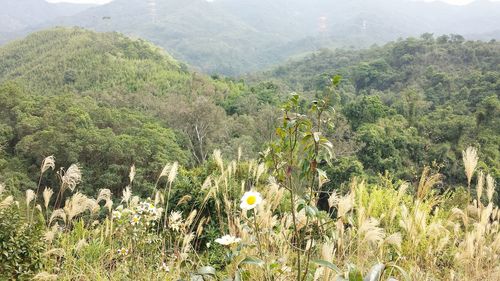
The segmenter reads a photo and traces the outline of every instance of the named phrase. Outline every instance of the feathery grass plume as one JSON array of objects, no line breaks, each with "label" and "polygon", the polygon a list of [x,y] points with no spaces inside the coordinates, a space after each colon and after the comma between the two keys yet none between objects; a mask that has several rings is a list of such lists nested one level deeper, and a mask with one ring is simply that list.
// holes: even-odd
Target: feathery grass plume
[{"label": "feathery grass plume", "polygon": [[335,189],[330,195],[328,199],[328,204],[330,208],[334,208],[333,207],[338,205],[339,202],[339,198]]},{"label": "feathery grass plume", "polygon": [[8,196],[0,202],[0,210],[6,208],[11,205],[14,201],[14,197],[12,196]]},{"label": "feathery grass plume", "polygon": [[238,147],[237,156],[237,162],[239,163],[241,161],[242,153],[242,147],[240,146]]},{"label": "feathery grass plume", "polygon": [[466,150],[462,152],[463,160],[465,169],[465,173],[468,181],[468,185],[470,189],[470,186],[471,180],[477,165],[478,161],[477,149],[471,146],[466,149]]},{"label": "feathery grass plume", "polygon": [[379,227],[379,222],[377,219],[373,218],[367,218],[369,219],[363,221],[358,230],[358,234],[360,238],[361,244],[366,243],[375,243],[377,244],[383,241],[385,236],[385,233],[383,228]]},{"label": "feathery grass plume", "polygon": [[56,223],[48,230],[44,233],[44,240],[49,244],[53,243],[52,242],[59,230],[59,225]]},{"label": "feathery grass plume", "polygon": [[486,192],[487,194],[488,202],[492,202],[493,197],[495,190],[495,181],[493,177],[489,174],[488,174],[486,178],[486,182],[487,188]]},{"label": "feathery grass plume", "polygon": [[53,170],[55,169],[55,160],[54,156],[48,156],[42,161],[41,168],[41,174],[45,173],[49,168]]},{"label": "feathery grass plume", "polygon": [[33,200],[34,200],[36,196],[34,191],[30,189],[26,190],[26,205],[28,209],[30,204]]},{"label": "feathery grass plume", "polygon": [[134,181],[136,173],[136,168],[134,163],[130,168],[129,177],[129,182],[131,185],[133,181]]},{"label": "feathery grass plume", "polygon": [[155,195],[154,201],[154,205],[156,206],[159,205],[159,204],[162,200],[162,195],[160,191],[157,191]]},{"label": "feathery grass plume", "polygon": [[77,164],[72,164],[67,170],[62,177],[62,182],[64,187],[69,189],[73,192],[76,186],[81,182],[82,176],[81,171]]},{"label": "feathery grass plume", "polygon": [[58,279],[58,275],[49,273],[45,271],[38,273],[33,277],[33,280],[42,281],[54,281]]},{"label": "feathery grass plume", "polygon": [[169,163],[165,165],[162,170],[159,176],[158,177],[157,182],[163,177],[168,176],[169,172],[171,169],[171,163],[170,165]]},{"label": "feathery grass plume", "polygon": [[42,194],[43,196],[45,209],[47,209],[50,202],[50,200],[53,194],[54,193],[52,189],[46,186]]},{"label": "feathery grass plume", "polygon": [[88,197],[79,192],[74,194],[71,198],[67,200],[65,205],[64,210],[67,216],[68,222],[71,222],[72,219],[77,216],[88,210],[93,212],[100,207],[95,200]]},{"label": "feathery grass plume", "polygon": [[108,212],[111,212],[111,210],[113,203],[112,198],[111,200],[112,195],[111,191],[108,189],[101,189],[99,192],[96,202],[99,203],[102,201],[106,201],[105,206],[108,210]]},{"label": "feathery grass plume", "polygon": [[55,256],[53,257],[58,257],[60,258],[65,256],[66,254],[64,249],[62,248],[54,248],[49,250],[44,253],[44,256],[48,257]]},{"label": "feathery grass plume", "polygon": [[386,237],[384,241],[386,243],[395,247],[400,251],[401,251],[402,238],[401,233],[397,232]]},{"label": "feathery grass plume", "polygon": [[178,202],[176,206],[178,206],[188,203],[190,200],[191,202],[192,196],[188,195],[184,195]]},{"label": "feathery grass plume", "polygon": [[430,174],[430,168],[426,166],[423,171],[417,189],[417,197],[418,199],[423,200],[429,193],[434,186],[440,183],[441,183],[442,176],[439,174],[428,175]]},{"label": "feathery grass plume", "polygon": [[49,221],[49,225],[57,218],[61,218],[66,225],[67,219],[67,218],[65,210],[61,209],[56,209],[58,210],[54,210],[51,215]]},{"label": "feathery grass plume", "polygon": [[130,186],[128,186],[123,190],[122,195],[122,201],[120,202],[124,202],[128,204],[129,204],[129,202],[132,196],[132,192]]},{"label": "feathery grass plume", "polygon": [[344,217],[354,206],[354,195],[352,192],[342,197],[338,200],[337,209],[337,217],[340,218]]},{"label": "feathery grass plume", "polygon": [[481,199],[483,191],[484,183],[484,175],[482,171],[479,171],[477,177],[476,193],[477,196],[478,206],[481,206]]},{"label": "feathery grass plume", "polygon": [[174,162],[172,165],[168,175],[168,182],[171,184],[175,179],[177,175],[178,169],[178,162]]},{"label": "feathery grass plume", "polygon": [[224,165],[221,153],[221,151],[217,149],[215,151],[214,149],[213,156],[215,161],[222,173],[224,170]]},{"label": "feathery grass plume", "polygon": [[87,239],[80,239],[76,244],[74,248],[77,252],[81,249],[87,246],[88,246],[88,244],[86,240]]}]

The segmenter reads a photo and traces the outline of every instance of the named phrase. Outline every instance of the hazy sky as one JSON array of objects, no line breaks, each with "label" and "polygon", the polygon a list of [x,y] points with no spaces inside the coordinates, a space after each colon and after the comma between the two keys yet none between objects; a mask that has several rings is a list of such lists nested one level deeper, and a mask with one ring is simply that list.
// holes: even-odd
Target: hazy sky
[{"label": "hazy sky", "polygon": [[[54,3],[58,2],[62,2],[79,3],[84,3],[103,4],[108,3],[112,1],[113,0],[48,0],[46,1]],[[440,0],[451,4],[462,5],[467,4],[474,1],[475,0]],[[435,1],[433,0],[421,0],[424,1]],[[491,0],[494,1],[500,1],[500,0]]]}]

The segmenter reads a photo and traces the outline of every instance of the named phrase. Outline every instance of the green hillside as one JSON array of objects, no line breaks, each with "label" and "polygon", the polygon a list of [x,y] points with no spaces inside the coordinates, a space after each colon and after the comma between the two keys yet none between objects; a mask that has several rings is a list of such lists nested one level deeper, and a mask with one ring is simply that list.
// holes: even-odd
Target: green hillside
[{"label": "green hillside", "polygon": [[463,178],[461,167],[451,165],[461,159],[461,151],[470,144],[481,148],[485,166],[490,166],[494,175],[500,176],[500,42],[465,41],[461,36],[454,35],[435,38],[428,33],[419,38],[410,38],[360,51],[338,50],[324,50],[290,62],[253,78],[259,80],[269,80],[291,91],[305,92],[312,96],[329,96],[330,78],[335,75],[342,75],[340,95],[330,97],[335,108],[345,116],[358,141],[365,145],[353,153],[366,169],[379,173],[387,170],[397,173],[403,172],[407,178],[418,175],[418,167],[434,164],[452,181]]},{"label": "green hillside", "polygon": [[1,103],[0,125],[4,153],[0,166],[4,182],[27,187],[34,183],[26,180],[24,173],[36,169],[36,164],[42,158],[53,154],[61,164],[80,162],[88,174],[85,188],[120,186],[120,181],[111,181],[116,177],[125,180],[130,165],[136,164],[139,172],[137,184],[141,185],[141,177],[152,178],[152,174],[141,174],[141,170],[146,166],[160,167],[168,161],[176,160],[189,166],[203,163],[214,148],[219,148],[230,154],[236,154],[238,146],[247,146],[247,153],[259,151],[266,138],[261,138],[262,134],[270,135],[267,131],[254,125],[272,115],[274,111],[267,108],[253,110],[260,102],[245,105],[248,110],[239,109],[238,100],[247,92],[246,98],[257,97],[259,93],[251,93],[247,86],[229,81],[217,80],[187,71],[186,67],[158,48],[142,40],[133,40],[116,33],[97,33],[75,28],[58,28],[35,33],[22,40],[13,42],[0,49],[0,65]]}]

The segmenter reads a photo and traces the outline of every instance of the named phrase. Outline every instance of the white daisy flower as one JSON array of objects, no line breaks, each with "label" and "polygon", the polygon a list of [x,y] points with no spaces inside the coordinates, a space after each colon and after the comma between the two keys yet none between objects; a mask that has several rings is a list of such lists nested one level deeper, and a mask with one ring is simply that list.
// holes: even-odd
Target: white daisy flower
[{"label": "white daisy flower", "polygon": [[131,220],[131,224],[134,225],[136,225],[140,223],[140,216],[138,215],[134,215]]},{"label": "white daisy flower", "polygon": [[215,242],[220,244],[223,245],[227,246],[232,244],[239,243],[241,240],[241,238],[234,237],[230,235],[225,235],[220,238],[215,239]]},{"label": "white daisy flower", "polygon": [[118,249],[117,252],[118,254],[124,256],[128,254],[128,249],[121,247],[123,248]]},{"label": "white daisy flower", "polygon": [[244,210],[249,210],[253,209],[262,203],[262,197],[260,193],[254,191],[250,191],[245,193],[241,199],[241,201],[240,208]]}]

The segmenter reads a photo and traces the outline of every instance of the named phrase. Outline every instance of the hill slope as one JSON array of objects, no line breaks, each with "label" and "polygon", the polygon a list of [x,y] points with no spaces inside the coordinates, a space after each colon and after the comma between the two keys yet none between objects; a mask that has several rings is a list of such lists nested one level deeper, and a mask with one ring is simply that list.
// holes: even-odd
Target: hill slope
[{"label": "hill slope", "polygon": [[[188,165],[202,164],[216,147],[229,154],[236,153],[238,146],[245,145],[249,154],[260,149],[258,144],[263,142],[262,128],[251,127],[261,122],[253,120],[267,116],[256,110],[252,115],[240,116],[235,114],[228,116],[223,106],[227,98],[237,99],[246,89],[244,85],[222,80],[214,80],[198,74],[188,72],[184,66],[153,45],[141,40],[134,40],[116,33],[97,33],[76,28],[57,28],[35,33],[22,40],[10,43],[0,49],[0,148],[0,171],[3,177],[2,181],[12,186],[33,187],[34,178],[26,178],[30,171],[36,170],[41,158],[53,154],[61,165],[67,166],[72,163],[79,161],[89,180],[82,185],[87,190],[106,187],[117,188],[126,181],[129,167],[134,163],[138,169],[136,184],[139,190],[145,191],[151,187],[144,183],[158,176],[151,173],[162,168],[164,164],[175,160]],[[148,165],[149,174],[143,170]]]},{"label": "hill slope", "polygon": [[166,49],[175,57],[209,73],[220,73],[232,75],[259,70],[281,61],[294,54],[315,50],[322,47],[341,46],[368,46],[373,43],[380,43],[426,32],[466,34],[484,34],[495,31],[500,25],[500,2],[478,1],[466,6],[453,6],[438,2],[428,3],[417,1],[387,0],[368,1],[360,0],[349,1],[337,0],[331,1],[317,0],[309,1],[297,0],[289,1],[245,0],[241,1],[225,0],[208,1],[202,0],[192,0],[188,1],[170,0],[159,1],[153,0],[115,0],[109,4],[89,9],[73,17],[62,20],[54,21],[52,25],[76,25],[100,31],[118,31],[130,35],[145,38]]},{"label": "hill slope", "polygon": [[[435,38],[428,34],[419,38],[411,38],[360,51],[344,50],[325,50],[295,60],[252,78],[258,81],[264,80],[281,85],[288,90],[305,92],[312,96],[328,95],[336,109],[346,117],[357,139],[366,146],[356,152],[357,159],[366,167],[376,172],[418,169],[421,165],[431,165],[434,160],[451,180],[463,177],[459,167],[453,167],[448,164],[461,160],[461,150],[472,144],[481,148],[485,162],[484,167],[490,166],[496,176],[500,175],[500,42],[465,41],[461,36],[442,36]],[[338,74],[343,77],[340,92],[332,95],[330,85],[331,77]]]}]

